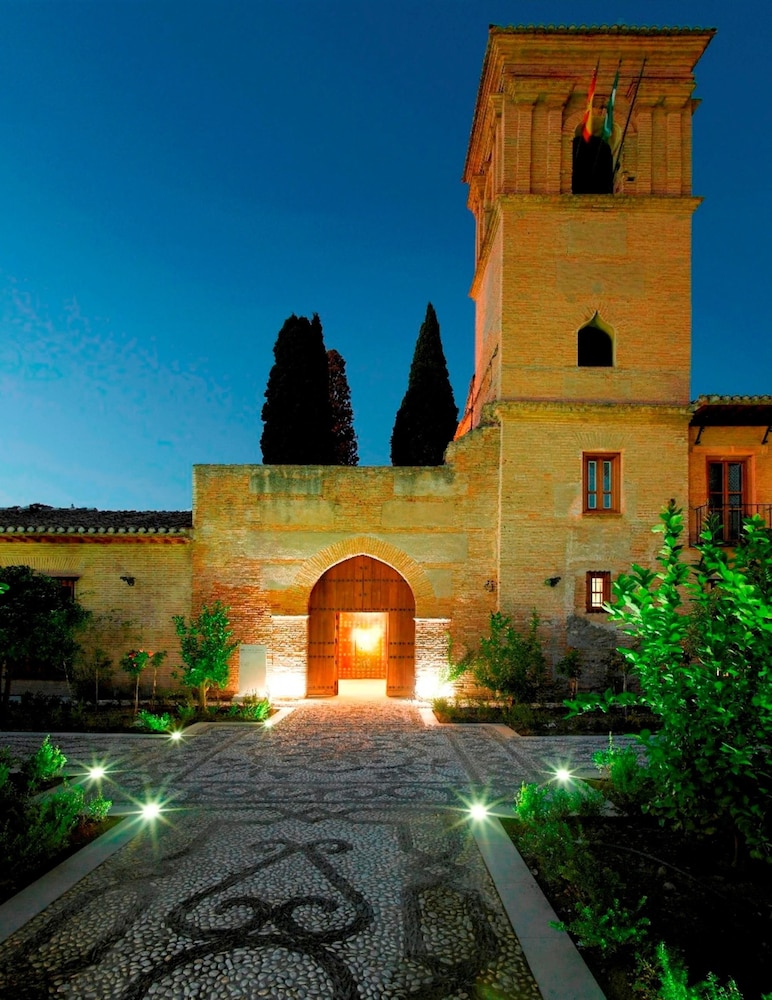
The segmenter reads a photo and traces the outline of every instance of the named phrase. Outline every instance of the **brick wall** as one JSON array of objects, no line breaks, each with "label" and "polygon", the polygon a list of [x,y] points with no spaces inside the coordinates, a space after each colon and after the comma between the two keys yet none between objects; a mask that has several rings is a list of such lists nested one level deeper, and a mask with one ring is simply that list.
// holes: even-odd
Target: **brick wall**
[{"label": "brick wall", "polygon": [[[76,598],[93,613],[92,623],[81,639],[87,647],[101,646],[113,660],[113,682],[103,687],[106,698],[114,685],[124,686],[128,681],[117,666],[121,656],[132,648],[167,651],[169,655],[159,673],[158,682],[161,687],[178,689],[179,685],[172,677],[172,671],[180,666],[179,647],[172,621],[172,614],[189,615],[191,588],[191,547],[187,538],[163,539],[145,537],[141,540],[110,537],[72,539],[45,535],[16,540],[0,540],[0,566],[25,565],[48,575],[77,577]],[[121,576],[134,578],[133,587],[121,580]]]}]

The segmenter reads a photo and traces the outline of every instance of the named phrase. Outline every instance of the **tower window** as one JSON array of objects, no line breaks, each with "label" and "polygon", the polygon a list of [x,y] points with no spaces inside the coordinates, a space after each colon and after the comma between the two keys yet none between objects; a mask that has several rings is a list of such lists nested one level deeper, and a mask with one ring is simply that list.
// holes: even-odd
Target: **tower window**
[{"label": "tower window", "polygon": [[613,367],[613,343],[610,335],[594,323],[590,323],[579,330],[578,335],[578,367]]},{"label": "tower window", "polygon": [[572,194],[612,194],[614,189],[614,167],[612,150],[608,143],[599,136],[592,136],[586,142],[580,133],[573,139],[572,152]]}]

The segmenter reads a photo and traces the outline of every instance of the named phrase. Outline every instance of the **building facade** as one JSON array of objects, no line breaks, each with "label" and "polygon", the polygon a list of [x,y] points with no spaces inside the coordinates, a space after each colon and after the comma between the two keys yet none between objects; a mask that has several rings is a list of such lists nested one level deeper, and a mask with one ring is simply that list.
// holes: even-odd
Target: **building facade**
[{"label": "building facade", "polygon": [[[275,696],[331,696],[343,681],[380,680],[390,696],[433,695],[439,688],[451,638],[455,652],[475,645],[497,609],[524,625],[534,610],[540,615],[546,651],[554,663],[570,645],[584,653],[585,677],[599,681],[619,638],[602,609],[614,577],[634,563],[653,564],[658,546],[652,527],[670,498],[689,510],[692,543],[709,512],[718,514],[726,544],[735,543],[744,513],[772,514],[771,397],[690,397],[691,307],[691,219],[700,202],[690,187],[694,68],[714,32],[703,30],[610,28],[491,28],[464,173],[476,226],[475,268],[470,292],[475,302],[475,372],[463,418],[441,468],[377,468],[206,465],[194,467],[193,513],[53,511],[49,508],[0,510],[0,564],[25,563],[76,582],[78,596],[95,610],[139,619],[146,647],[170,649],[169,670],[177,664],[170,618],[218,598],[227,605],[241,647],[232,664],[231,691],[267,690]],[[597,68],[594,113],[587,115],[587,87]],[[115,630],[106,640],[119,658]]]}]

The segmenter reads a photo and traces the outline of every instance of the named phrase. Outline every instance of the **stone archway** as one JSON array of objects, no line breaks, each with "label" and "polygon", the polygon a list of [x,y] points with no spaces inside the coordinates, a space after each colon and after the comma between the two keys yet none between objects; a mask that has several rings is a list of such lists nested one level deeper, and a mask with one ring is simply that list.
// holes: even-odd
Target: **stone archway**
[{"label": "stone archway", "polygon": [[394,697],[413,696],[415,681],[415,599],[409,584],[394,568],[370,556],[358,555],[342,561],[326,571],[312,589],[309,601],[307,673],[307,697],[323,697],[337,694],[339,677],[385,677],[387,694]]}]

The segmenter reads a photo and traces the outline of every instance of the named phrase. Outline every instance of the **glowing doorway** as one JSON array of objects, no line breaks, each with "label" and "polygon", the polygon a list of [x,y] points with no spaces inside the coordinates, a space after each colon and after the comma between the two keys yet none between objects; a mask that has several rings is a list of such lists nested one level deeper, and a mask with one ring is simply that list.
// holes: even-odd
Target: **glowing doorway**
[{"label": "glowing doorway", "polygon": [[386,679],[388,667],[388,612],[339,612],[337,616],[336,659],[339,680]]}]

